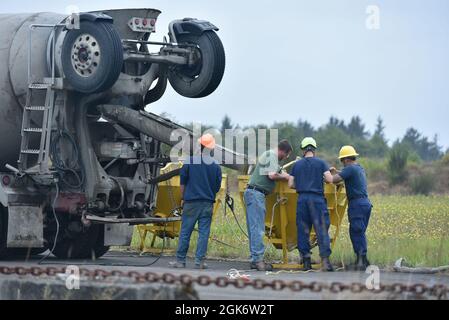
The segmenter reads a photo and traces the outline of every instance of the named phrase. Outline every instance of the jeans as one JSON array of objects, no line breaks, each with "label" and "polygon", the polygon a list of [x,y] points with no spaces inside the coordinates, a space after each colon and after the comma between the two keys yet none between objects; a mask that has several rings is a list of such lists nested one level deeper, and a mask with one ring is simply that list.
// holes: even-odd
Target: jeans
[{"label": "jeans", "polygon": [[298,236],[298,247],[300,254],[303,258],[307,258],[311,257],[310,234],[311,229],[313,225],[317,237],[320,257],[325,258],[331,256],[330,239],[328,232],[330,224],[329,212],[328,212],[326,200],[323,196],[311,194],[300,194],[298,199],[296,220]]},{"label": "jeans", "polygon": [[199,233],[195,260],[195,264],[200,264],[206,256],[213,212],[213,203],[207,201],[203,202],[190,202],[184,204],[181,229],[179,237],[179,242],[177,252],[177,261],[181,263],[186,263],[186,257],[189,247],[191,235],[197,222],[198,222],[198,229]]},{"label": "jeans", "polygon": [[265,249],[264,241],[265,229],[265,216],[266,212],[265,201],[265,195],[257,190],[247,189],[244,194],[244,200],[246,207],[246,211],[247,229],[249,240],[251,259],[252,262],[255,263],[263,261]]},{"label": "jeans", "polygon": [[354,251],[358,255],[367,255],[367,247],[366,230],[368,226],[369,221],[372,209],[372,205],[367,197],[358,199],[350,200],[348,208],[348,218],[350,226],[349,230],[350,236]]}]

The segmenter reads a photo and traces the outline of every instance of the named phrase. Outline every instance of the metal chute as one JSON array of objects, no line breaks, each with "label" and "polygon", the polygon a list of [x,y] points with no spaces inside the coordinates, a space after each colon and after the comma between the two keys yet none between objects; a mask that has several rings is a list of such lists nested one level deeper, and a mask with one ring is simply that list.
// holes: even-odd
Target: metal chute
[{"label": "metal chute", "polygon": [[[173,131],[177,130],[180,135],[185,135],[185,140],[188,143],[193,143],[194,136],[192,131],[184,127],[169,120],[152,113],[148,113],[144,111],[137,111],[124,106],[116,105],[99,105],[98,109],[106,119],[111,120],[134,129],[161,142],[170,146],[175,146],[179,141],[173,141],[172,136]],[[236,170],[240,172],[244,172],[247,162],[247,158],[244,154],[237,153],[222,146],[217,145],[214,151],[215,159],[224,166]],[[232,163],[227,163],[226,159],[233,159]]]}]

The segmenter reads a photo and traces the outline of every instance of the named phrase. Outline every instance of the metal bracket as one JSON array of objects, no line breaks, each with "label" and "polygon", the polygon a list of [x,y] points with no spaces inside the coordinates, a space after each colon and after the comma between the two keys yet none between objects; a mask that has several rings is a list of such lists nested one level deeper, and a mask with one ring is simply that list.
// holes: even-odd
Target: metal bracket
[{"label": "metal bracket", "polygon": [[139,225],[143,225],[153,223],[167,223],[172,222],[181,221],[182,217],[159,218],[158,217],[138,218],[125,218],[123,219],[102,217],[90,214],[85,215],[85,219],[94,223],[101,224],[120,224]]}]

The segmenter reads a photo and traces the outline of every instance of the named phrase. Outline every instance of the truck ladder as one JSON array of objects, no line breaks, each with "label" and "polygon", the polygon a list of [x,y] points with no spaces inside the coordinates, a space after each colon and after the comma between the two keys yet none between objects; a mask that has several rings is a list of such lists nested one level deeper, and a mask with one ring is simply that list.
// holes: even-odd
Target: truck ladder
[{"label": "truck ladder", "polygon": [[[30,163],[30,157],[37,158],[38,172],[34,173],[45,174],[49,174],[50,145],[53,113],[55,104],[56,96],[55,90],[51,84],[41,83],[31,83],[28,88],[26,103],[23,111],[23,115],[21,133],[21,143],[20,154],[18,164],[20,172],[25,172],[35,165],[35,162]],[[45,91],[45,98],[43,103],[39,103],[40,97],[35,93]],[[39,136],[39,145],[32,146],[33,136]],[[34,123],[40,123],[41,118],[41,126]],[[38,117],[33,117],[35,115]]]}]

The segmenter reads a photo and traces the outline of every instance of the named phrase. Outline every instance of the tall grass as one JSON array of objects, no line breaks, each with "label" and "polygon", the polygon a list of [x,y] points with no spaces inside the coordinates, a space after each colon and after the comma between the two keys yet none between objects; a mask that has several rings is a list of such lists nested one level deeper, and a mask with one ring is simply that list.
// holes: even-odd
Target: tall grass
[{"label": "tall grass", "polygon": [[[392,265],[396,259],[403,257],[413,266],[426,266],[449,265],[449,196],[388,196],[376,195],[371,198],[374,206],[367,233],[369,245],[369,257],[372,263],[381,266]],[[212,238],[227,243],[227,246],[214,240],[210,241],[208,257],[247,260],[249,255],[248,241],[239,229],[230,211],[224,216],[224,210],[219,210],[214,220],[211,232]],[[349,231],[347,216],[344,217],[341,232],[330,259],[334,262],[347,264],[353,261],[354,257],[348,231]],[[237,217],[242,227],[246,230],[246,221],[243,208],[239,197],[235,194],[236,211]],[[266,252],[266,259],[271,260],[280,260],[282,252],[269,245]],[[191,243],[190,254],[194,254],[197,236],[194,232]],[[296,250],[290,253],[292,262],[299,256]],[[136,236],[132,245],[137,246]],[[173,241],[171,245],[176,246],[177,241]],[[161,247],[161,240],[156,244]]]}]

